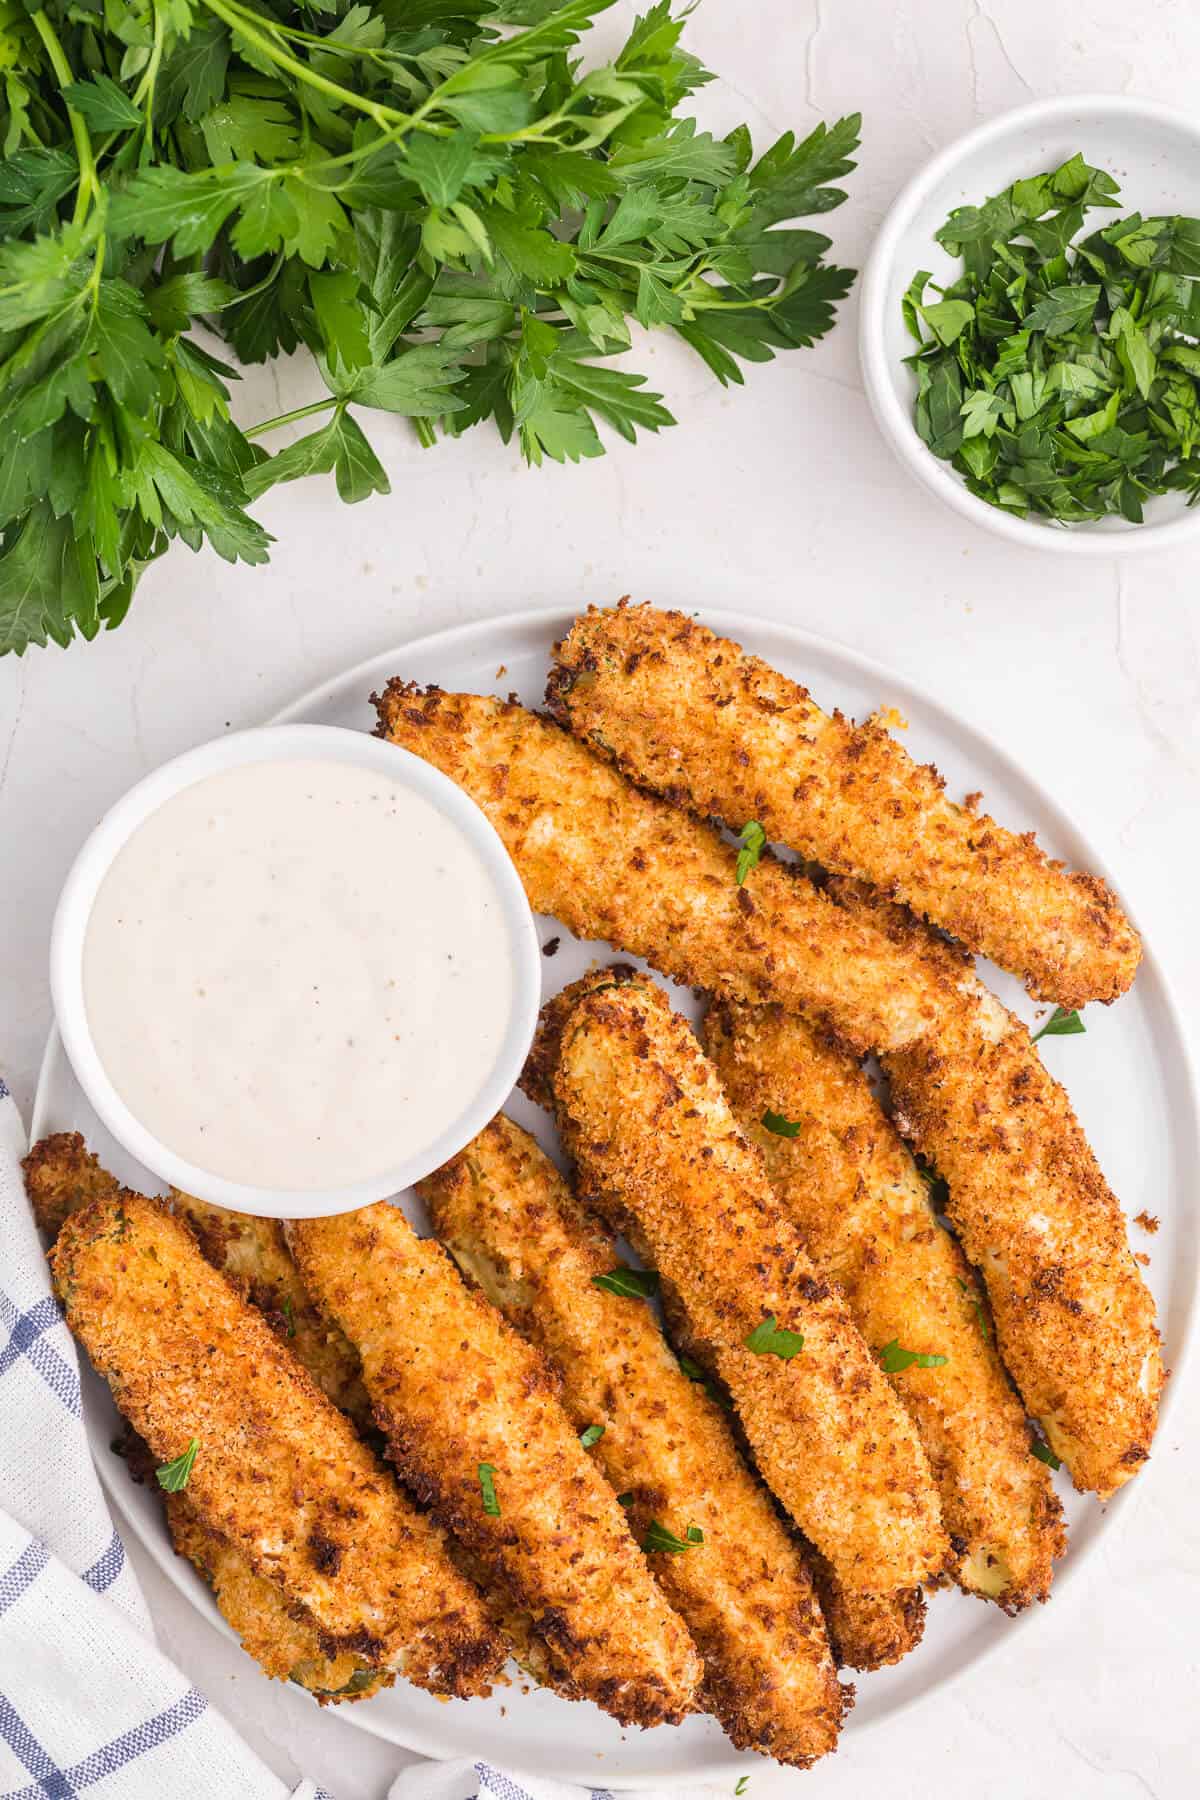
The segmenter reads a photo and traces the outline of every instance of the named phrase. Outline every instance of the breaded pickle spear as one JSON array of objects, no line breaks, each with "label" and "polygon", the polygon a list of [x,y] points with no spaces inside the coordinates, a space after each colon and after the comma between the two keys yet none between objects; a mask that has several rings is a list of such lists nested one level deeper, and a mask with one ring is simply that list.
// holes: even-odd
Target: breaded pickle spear
[{"label": "breaded pickle spear", "polygon": [[916,1425],[941,1496],[942,1514],[955,1554],[954,1576],[960,1584],[1014,1612],[1049,1593],[1053,1558],[1065,1548],[1060,1509],[1046,1467],[1033,1457],[1027,1419],[996,1353],[993,1329],[972,1272],[956,1242],[937,1223],[927,1186],[856,1061],[798,1017],[780,1010],[716,1003],[706,1016],[703,1039],[743,1129],[761,1151],[778,1199],[796,1224],[819,1271],[839,1283],[867,1343],[902,1366],[905,1351],[944,1357],[936,1367],[897,1366],[889,1376]]},{"label": "breaded pickle spear", "polygon": [[938,982],[911,959],[898,959],[878,932],[847,920],[808,880],[767,856],[754,871],[753,888],[735,883],[736,854],[712,827],[639,790],[559,727],[518,706],[482,696],[425,691],[394,680],[377,700],[381,734],[443,770],[476,800],[504,840],[534,910],[553,914],[579,937],[605,939],[675,978],[747,1001],[777,1001],[825,1017],[847,1041],[862,1049],[904,1043],[926,1030],[937,1012]]},{"label": "breaded pickle spear", "polygon": [[399,1210],[384,1203],[340,1216],[294,1222],[287,1233],[305,1284],[360,1352],[365,1383],[391,1456],[405,1481],[532,1617],[574,1696],[589,1698],[626,1723],[676,1722],[691,1708],[703,1670],[683,1622],[666,1603],[629,1532],[625,1516],[562,1409],[551,1368],[460,1275],[440,1245],[417,1237]]},{"label": "breaded pickle spear", "polygon": [[564,1406],[578,1432],[600,1431],[591,1453],[613,1487],[629,1497],[628,1517],[640,1542],[656,1522],[684,1543],[689,1525],[701,1529],[704,1541],[681,1553],[649,1552],[657,1581],[688,1626],[704,1660],[703,1700],[735,1744],[802,1767],[834,1748],[847,1694],[839,1685],[808,1569],[765,1494],[741,1461],[722,1411],[680,1367],[648,1306],[595,1285],[619,1265],[614,1240],[576,1202],[563,1178],[532,1137],[501,1114],[461,1153],[418,1187],[438,1234],[457,1262],[519,1331],[546,1353],[562,1377]]},{"label": "breaded pickle spear", "polygon": [[768,836],[837,874],[865,879],[1026,981],[1032,994],[1068,1008],[1114,999],[1130,987],[1140,958],[1140,941],[1108,886],[1096,876],[1066,870],[1037,847],[1032,833],[1016,834],[948,799],[936,769],[915,763],[900,743],[873,720],[861,725],[821,710],[806,689],[683,614],[623,602],[616,608],[588,609],[558,647],[547,695],[553,711],[582,739],[595,744],[632,778],[736,829],[758,820]]},{"label": "breaded pickle spear", "polygon": [[957,952],[899,908],[885,906],[856,884],[836,883],[842,901],[876,919],[910,954],[942,969],[956,984],[935,1036],[882,1059],[891,1084],[895,1122],[948,1183],[947,1214],[986,1284],[1001,1353],[1031,1414],[1041,1422],[1053,1450],[1066,1463],[1077,1487],[1106,1497],[1131,1477],[1149,1456],[1164,1375],[1153,1301],[1128,1246],[1125,1221],[1061,1086],[1048,1073],[1024,1025],[992,996]]},{"label": "breaded pickle spear", "polygon": [[[875,1594],[843,1587],[829,1563],[810,1545],[806,1546],[837,1665],[867,1671],[901,1660],[921,1639],[925,1620],[925,1600],[919,1586]],[[632,966],[618,963],[587,974],[544,1004],[533,1044],[519,1083],[533,1103],[559,1113],[559,1124],[568,1147],[573,1142],[570,1123],[557,1108],[553,1079],[560,1055],[563,1030],[583,995],[629,980],[634,973]],[[660,1276],[660,1290],[671,1339],[681,1353],[710,1378],[718,1380],[714,1347],[700,1337],[675,1288]],[[649,1244],[637,1223],[611,1194],[605,1197],[604,1208],[644,1260],[653,1260]],[[743,1452],[752,1458],[750,1446],[741,1431]]]},{"label": "breaded pickle spear", "polygon": [[65,1221],[52,1255],[55,1282],[70,1325],[131,1425],[162,1464],[178,1458],[194,1438],[199,1446],[185,1492],[199,1521],[242,1551],[252,1571],[269,1579],[311,1616],[329,1657],[344,1649],[371,1667],[392,1668],[433,1691],[463,1695],[486,1692],[503,1659],[503,1647],[486,1618],[479,1597],[450,1564],[439,1529],[418,1513],[261,1317],[203,1257],[190,1231],[160,1204],[126,1191],[93,1201]]},{"label": "breaded pickle spear", "polygon": [[176,1552],[190,1560],[211,1587],[221,1613],[237,1631],[243,1647],[270,1678],[293,1681],[309,1690],[323,1704],[367,1698],[395,1681],[392,1673],[367,1666],[350,1651],[324,1652],[320,1634],[304,1608],[289,1607],[285,1594],[270,1580],[254,1571],[243,1553],[201,1522],[183,1492],[164,1495],[168,1524]]},{"label": "breaded pickle spear", "polygon": [[[213,1589],[216,1604],[249,1653],[271,1678],[290,1679],[312,1691],[322,1703],[368,1697],[393,1680],[391,1673],[369,1668],[350,1652],[336,1652],[328,1659],[312,1618],[269,1580],[253,1571],[243,1552],[198,1520],[184,1491],[163,1494],[168,1526],[176,1551],[190,1559]],[[88,1149],[80,1133],[61,1133],[36,1143],[24,1163],[28,1193],[41,1229],[52,1241],[67,1216],[95,1198],[120,1198],[121,1186]],[[248,1238],[221,1233],[221,1242],[237,1241],[244,1267]],[[147,1468],[134,1479],[150,1478],[153,1460],[135,1436]],[[223,1219],[243,1219],[246,1226],[268,1226],[273,1222],[222,1213]],[[286,1315],[280,1313],[277,1330],[285,1329]],[[264,1293],[261,1281],[254,1282],[255,1292]]]},{"label": "breaded pickle spear", "polygon": [[631,1218],[655,1266],[677,1295],[698,1338],[711,1349],[717,1372],[731,1394],[760,1471],[782,1505],[848,1588],[880,1593],[915,1585],[940,1573],[950,1555],[928,1466],[913,1427],[850,1318],[844,1300],[814,1269],[797,1233],[772,1194],[761,1159],[740,1132],[714,1070],[683,1020],[649,979],[636,976],[623,985],[592,986],[566,1020],[554,1082],[556,1099],[588,1196],[618,1225]]}]

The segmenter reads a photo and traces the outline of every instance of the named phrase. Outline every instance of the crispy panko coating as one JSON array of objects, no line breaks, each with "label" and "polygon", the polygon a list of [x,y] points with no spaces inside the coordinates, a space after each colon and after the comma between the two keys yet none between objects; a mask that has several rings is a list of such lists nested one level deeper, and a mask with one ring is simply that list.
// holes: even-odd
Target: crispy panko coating
[{"label": "crispy panko coating", "polygon": [[[716,1003],[706,1015],[703,1038],[743,1130],[761,1151],[778,1199],[797,1226],[819,1271],[840,1285],[868,1345],[942,1355],[947,1362],[935,1368],[908,1367],[889,1376],[918,1429],[941,1497],[942,1514],[955,1554],[954,1576],[960,1584],[1013,1612],[1049,1594],[1053,1558],[1065,1548],[1060,1508],[1046,1467],[1033,1457],[1027,1420],[997,1354],[985,1302],[958,1244],[938,1225],[927,1185],[856,1061],[800,1019],[781,1010]],[[768,1130],[762,1120],[775,1114],[799,1129],[792,1137]]]},{"label": "crispy panko coating", "polygon": [[373,1421],[356,1351],[333,1321],[327,1318],[308,1294],[288,1250],[281,1221],[219,1208],[173,1189],[170,1204],[192,1229],[206,1259],[225,1274],[264,1316],[332,1402],[351,1417],[360,1430],[370,1430]]},{"label": "crispy panko coating", "polygon": [[825,714],[801,686],[683,614],[623,602],[615,608],[589,609],[558,647],[548,690],[549,706],[581,739],[596,745],[633,779],[737,830],[750,820],[760,821],[768,836],[837,874],[865,879],[1026,981],[1032,994],[1068,1008],[1114,999],[1130,987],[1140,958],[1140,942],[1110,888],[1096,876],[1066,870],[1038,848],[1032,833],[1016,834],[947,799],[937,769],[917,764],[877,720],[856,726],[839,713]]},{"label": "crispy panko coating", "polygon": [[[185,1491],[163,1494],[168,1527],[177,1552],[189,1559],[212,1587],[218,1607],[247,1650],[271,1678],[294,1680],[314,1693],[322,1704],[367,1697],[395,1679],[389,1672],[370,1669],[348,1651],[326,1657],[318,1630],[304,1608],[291,1604],[281,1589],[253,1570],[243,1552],[199,1521]],[[27,1188],[40,1227],[53,1240],[67,1216],[96,1198],[119,1199],[122,1187],[87,1148],[80,1133],[62,1133],[39,1141],[25,1160]],[[154,1458],[131,1430],[122,1449],[135,1481],[152,1479]],[[266,1226],[270,1221],[245,1219],[246,1225]],[[287,1329],[283,1314],[275,1329]],[[222,1214],[221,1218],[242,1219],[242,1215]],[[260,1282],[254,1281],[255,1292],[264,1292]],[[177,1209],[184,1196],[175,1196]],[[242,1279],[252,1281],[248,1269]]]},{"label": "crispy panko coating", "polygon": [[890,1081],[896,1125],[948,1183],[947,1215],[986,1283],[1001,1353],[1030,1412],[1039,1420],[1078,1488],[1107,1497],[1134,1474],[1150,1454],[1164,1374],[1154,1304],[1128,1246],[1124,1216],[1093,1155],[1064,1091],[1045,1068],[1026,1027],[991,995],[956,951],[901,909],[887,906],[857,884],[836,883],[841,902],[878,920],[897,943],[956,980],[953,1005],[948,1005],[935,1036],[881,1059]]},{"label": "crispy panko coating", "polygon": [[690,1524],[703,1530],[703,1542],[682,1554],[651,1554],[655,1578],[688,1626],[704,1660],[703,1704],[715,1714],[734,1744],[803,1768],[834,1747],[847,1696],[837,1680],[809,1571],[762,1489],[741,1461],[722,1411],[681,1369],[647,1304],[614,1295],[593,1284],[619,1263],[614,1240],[578,1205],[561,1175],[529,1135],[500,1114],[466,1149],[419,1187],[439,1236],[460,1265],[520,1332],[544,1351],[562,1376],[564,1405],[576,1430],[603,1429],[591,1453],[615,1490],[631,1496],[627,1514],[639,1541],[656,1520],[682,1540]]},{"label": "crispy panko coating", "polygon": [[714,828],[639,790],[560,728],[517,705],[479,696],[426,691],[394,680],[377,700],[381,734],[443,770],[478,802],[506,844],[534,910],[553,914],[580,938],[602,938],[679,980],[753,1002],[772,1001],[817,1014],[859,1049],[908,1042],[927,1028],[937,1012],[938,982],[911,959],[896,959],[879,933],[848,921],[803,875],[766,856],[754,872],[753,889],[735,882],[736,855]]},{"label": "crispy panko coating", "polygon": [[36,1142],[22,1162],[27,1194],[38,1226],[47,1242],[53,1243],[67,1217],[97,1198],[109,1198],[121,1192],[120,1184],[100,1163],[99,1158],[88,1150],[82,1133],[54,1133]]},{"label": "crispy panko coating", "polygon": [[303,1607],[289,1607],[286,1597],[273,1582],[253,1570],[244,1554],[200,1521],[183,1492],[165,1495],[168,1522],[176,1552],[190,1560],[213,1590],[219,1609],[237,1631],[243,1646],[271,1679],[291,1680],[310,1691],[323,1704],[367,1698],[395,1681],[394,1674],[370,1667],[349,1651],[324,1652],[321,1635]]},{"label": "crispy panko coating", "polygon": [[203,1257],[189,1229],[160,1203],[125,1191],[93,1201],[65,1221],[51,1257],[55,1282],[71,1328],[111,1387],[119,1409],[162,1464],[177,1458],[194,1438],[200,1445],[185,1492],[198,1520],[242,1551],[251,1569],[280,1587],[291,1604],[306,1608],[330,1657],[344,1649],[370,1667],[394,1668],[418,1685],[459,1695],[486,1692],[504,1657],[477,1594],[450,1564],[439,1528],[413,1510],[396,1485],[263,1319]]},{"label": "crispy panko coating", "polygon": [[[375,1416],[403,1479],[532,1617],[569,1692],[591,1699],[625,1723],[677,1722],[691,1709],[703,1669],[682,1620],[667,1606],[629,1532],[623,1512],[562,1409],[552,1369],[461,1276],[441,1246],[417,1237],[399,1210],[385,1203],[340,1216],[293,1223],[288,1238],[305,1283],[358,1349]],[[489,1514],[483,1472],[491,1470],[497,1511]]]},{"label": "crispy panko coating", "polygon": [[[566,1021],[554,1082],[557,1107],[583,1180],[583,1189],[618,1230],[634,1220],[638,1241],[677,1296],[734,1402],[760,1472],[794,1522],[828,1559],[838,1579],[850,1588],[884,1593],[938,1576],[950,1555],[928,1466],[912,1425],[851,1320],[843,1296],[820,1277],[770,1189],[760,1157],[740,1131],[715,1073],[688,1027],[655,984],[637,975],[626,983],[590,988]],[[779,1346],[800,1353],[789,1356],[750,1349],[748,1338],[775,1330],[793,1334]]]},{"label": "crispy panko coating", "polygon": [[864,1673],[897,1663],[918,1646],[924,1633],[926,1614],[925,1596],[919,1586],[881,1594],[851,1591],[836,1580],[824,1558],[814,1558],[813,1572],[830,1642],[837,1664]]}]

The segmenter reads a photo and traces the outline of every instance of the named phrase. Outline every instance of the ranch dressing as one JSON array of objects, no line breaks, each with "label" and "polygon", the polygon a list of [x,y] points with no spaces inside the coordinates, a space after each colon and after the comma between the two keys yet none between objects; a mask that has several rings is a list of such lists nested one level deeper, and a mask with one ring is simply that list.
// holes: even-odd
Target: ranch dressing
[{"label": "ranch dressing", "polygon": [[462,1113],[496,1063],[513,1005],[511,950],[499,895],[482,860],[459,828],[408,787],[348,762],[307,759],[252,763],[201,780],[171,797],[133,832],[106,874],[90,915],[83,951],[84,999],[92,1038],[109,1078],[134,1116],[170,1150],[214,1174],[248,1185],[315,1191],[378,1176],[433,1141]]}]

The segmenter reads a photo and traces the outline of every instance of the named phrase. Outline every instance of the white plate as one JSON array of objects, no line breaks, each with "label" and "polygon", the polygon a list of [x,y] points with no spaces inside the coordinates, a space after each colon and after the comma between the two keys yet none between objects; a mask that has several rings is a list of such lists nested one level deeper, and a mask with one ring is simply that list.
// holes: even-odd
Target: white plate
[{"label": "white plate", "polygon": [[[1046,1063],[1065,1081],[1103,1167],[1131,1216],[1145,1208],[1163,1221],[1157,1236],[1132,1235],[1153,1257],[1147,1274],[1159,1304],[1168,1364],[1178,1374],[1197,1283],[1198,1218],[1194,1184],[1200,1160],[1194,1081],[1166,985],[1149,949],[1133,992],[1112,1009],[1090,1008],[1087,1036],[1042,1040]],[[735,1753],[711,1718],[646,1732],[624,1731],[596,1709],[517,1684],[487,1700],[440,1702],[403,1683],[377,1697],[340,1710],[339,1717],[410,1749],[436,1756],[476,1756],[523,1770],[609,1788],[701,1781],[725,1784],[765,1767],[760,1757]],[[1036,828],[1049,851],[1095,871],[1099,859],[1048,797],[997,748],[911,683],[826,640],[741,615],[708,613],[704,620],[812,688],[819,702],[861,718],[881,705],[895,706],[911,723],[905,741],[917,758],[936,760],[953,795],[981,789],[993,814],[1013,828]],[[306,721],[370,729],[375,722],[368,695],[393,675],[474,691],[517,694],[540,706],[552,642],[569,627],[570,616],[527,613],[474,624],[413,642],[337,677],[278,715],[277,722]],[[1013,1621],[981,1602],[949,1591],[932,1597],[924,1643],[898,1667],[857,1679],[858,1701],[845,1728],[851,1737],[937,1691],[1020,1630],[1036,1626],[1037,1609]],[[105,1386],[85,1371],[85,1409],[93,1449],[104,1483],[127,1524],[171,1580],[221,1629],[226,1631],[207,1588],[171,1547],[156,1494],[133,1485],[109,1447],[118,1422]],[[106,1136],[75,1083],[55,1036],[48,1045],[35,1104],[34,1133],[77,1128],[122,1179],[135,1184],[148,1179]],[[1071,1546],[1055,1577],[1055,1604],[1126,1508],[1128,1491],[1104,1509],[1071,1493],[1064,1474],[1057,1478],[1071,1527]],[[578,944],[553,921],[542,921],[542,938],[561,937],[559,953],[543,962],[547,995],[611,952],[604,946]],[[545,1115],[515,1095],[513,1116],[552,1142]],[[987,977],[1006,1001],[1032,1014],[1016,984],[988,968]],[[693,1010],[687,990],[671,990],[677,1005]],[[1153,1460],[1136,1485],[1156,1480]]]}]

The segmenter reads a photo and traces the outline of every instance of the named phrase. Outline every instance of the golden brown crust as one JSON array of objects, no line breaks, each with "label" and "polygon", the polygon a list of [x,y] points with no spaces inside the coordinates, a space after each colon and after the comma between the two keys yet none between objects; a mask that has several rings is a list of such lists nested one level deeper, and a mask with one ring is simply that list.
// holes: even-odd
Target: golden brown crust
[{"label": "golden brown crust", "polygon": [[822,1018],[859,1049],[906,1042],[928,1030],[936,1014],[941,984],[920,965],[896,956],[878,933],[849,921],[801,874],[766,856],[754,872],[752,887],[735,884],[736,854],[712,827],[639,790],[556,725],[514,704],[480,696],[442,693],[393,680],[376,700],[382,734],[443,770],[477,800],[506,844],[534,910],[553,914],[579,937],[607,940],[678,980],[752,1002],[776,1001]]},{"label": "golden brown crust", "polygon": [[682,614],[623,602],[617,608],[589,609],[558,647],[547,698],[556,715],[637,781],[737,830],[748,820],[759,820],[769,837],[837,874],[865,879],[1026,980],[1032,994],[1068,1008],[1117,998],[1133,982],[1141,944],[1110,888],[1094,875],[1067,871],[1038,848],[1033,833],[1014,834],[974,810],[948,801],[937,769],[917,764],[875,719],[857,726],[839,713],[823,713],[804,688]]},{"label": "golden brown crust", "polygon": [[866,1673],[899,1662],[921,1642],[926,1616],[925,1596],[919,1587],[878,1594],[849,1590],[836,1580],[823,1558],[814,1558],[813,1571],[832,1649],[839,1666]]},{"label": "golden brown crust", "polygon": [[[760,1158],[736,1125],[716,1075],[687,1026],[652,982],[637,976],[627,984],[585,994],[568,1020],[555,1079],[556,1099],[589,1196],[603,1208],[611,1194],[634,1219],[656,1267],[679,1296],[699,1339],[711,1347],[718,1373],[731,1394],[760,1470],[782,1505],[850,1587],[879,1592],[917,1584],[941,1572],[949,1553],[927,1464],[912,1426],[855,1328],[840,1294],[820,1278],[770,1190]],[[750,1351],[746,1339],[769,1318],[806,1341],[792,1359]]]},{"label": "golden brown crust", "polygon": [[[1053,1558],[1066,1548],[1060,1509],[1047,1468],[1033,1457],[1027,1418],[999,1361],[985,1301],[958,1244],[937,1223],[927,1186],[856,1061],[801,1020],[776,1008],[757,1009],[719,1003],[705,1017],[704,1041],[743,1128],[762,1153],[776,1193],[798,1228],[818,1269],[841,1286],[865,1340],[877,1350],[888,1344],[947,1357],[939,1368],[910,1367],[889,1377],[917,1426],[940,1494],[944,1521],[955,1553],[955,1577],[964,1588],[995,1600],[1009,1613],[1049,1596]],[[800,1128],[792,1137],[768,1131],[761,1122],[770,1111]]]},{"label": "golden brown crust", "polygon": [[188,1223],[210,1265],[222,1271],[260,1312],[333,1403],[350,1416],[361,1431],[370,1431],[373,1421],[356,1351],[333,1321],[326,1317],[308,1294],[286,1246],[282,1222],[213,1206],[175,1189],[171,1196],[172,1209]]},{"label": "golden brown crust", "polygon": [[897,1125],[949,1183],[947,1211],[968,1256],[986,1281],[1002,1355],[1026,1403],[1079,1486],[1106,1497],[1133,1475],[1150,1454],[1163,1375],[1154,1304],[1128,1247],[1124,1217],[1096,1162],[1064,1091],[1049,1075],[1023,1024],[1005,1009],[946,946],[902,909],[883,906],[854,883],[834,885],[846,906],[868,911],[908,953],[959,973],[953,1003],[947,1005],[937,1032],[926,1041],[885,1057]]},{"label": "golden brown crust", "polygon": [[27,1193],[39,1228],[49,1244],[55,1240],[66,1218],[96,1198],[109,1196],[120,1191],[120,1184],[101,1165],[97,1156],[88,1150],[82,1133],[73,1132],[52,1134],[36,1142],[22,1163]]},{"label": "golden brown crust", "polygon": [[419,1186],[439,1236],[466,1272],[518,1330],[546,1353],[562,1376],[564,1405],[577,1432],[599,1424],[604,1432],[591,1453],[615,1490],[633,1497],[626,1513],[640,1542],[654,1519],[682,1538],[690,1524],[704,1531],[703,1543],[684,1553],[651,1555],[655,1578],[690,1629],[705,1662],[704,1700],[734,1743],[802,1768],[834,1748],[846,1698],[837,1678],[808,1569],[766,1496],[742,1462],[720,1409],[680,1368],[647,1305],[605,1292],[592,1283],[619,1262],[613,1237],[578,1205],[563,1179],[532,1138],[501,1114],[459,1155]]},{"label": "golden brown crust", "polygon": [[[469,1289],[440,1245],[417,1238],[401,1212],[385,1203],[351,1214],[294,1223],[288,1238],[306,1284],[358,1348],[375,1415],[403,1479],[533,1618],[555,1664],[576,1695],[590,1698],[627,1724],[675,1723],[690,1709],[702,1670],[687,1631],[654,1584],[619,1507],[561,1408],[550,1366],[478,1294]],[[499,1516],[484,1512],[479,1465],[492,1465]]]},{"label": "golden brown crust", "polygon": [[269,1580],[253,1572],[243,1553],[199,1521],[184,1492],[165,1495],[168,1524],[176,1552],[190,1560],[213,1590],[219,1609],[237,1632],[243,1647],[271,1679],[290,1680],[312,1692],[322,1705],[368,1698],[394,1682],[394,1673],[372,1668],[349,1651],[325,1652],[319,1631],[303,1608],[290,1605],[284,1593]]},{"label": "golden brown crust", "polygon": [[346,1649],[372,1667],[395,1667],[420,1686],[461,1695],[486,1691],[504,1656],[476,1594],[451,1566],[438,1528],[413,1510],[398,1488],[261,1317],[203,1257],[190,1231],[162,1205],[130,1192],[95,1200],[65,1221],[52,1257],[55,1283],[72,1329],[112,1389],[117,1405],[162,1464],[179,1457],[193,1437],[201,1445],[185,1492],[198,1519],[242,1551],[254,1572],[278,1584],[292,1603],[305,1607],[332,1651]]}]

